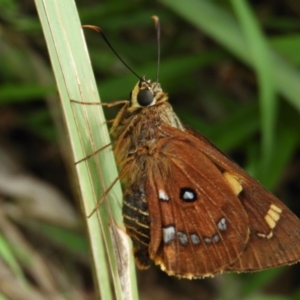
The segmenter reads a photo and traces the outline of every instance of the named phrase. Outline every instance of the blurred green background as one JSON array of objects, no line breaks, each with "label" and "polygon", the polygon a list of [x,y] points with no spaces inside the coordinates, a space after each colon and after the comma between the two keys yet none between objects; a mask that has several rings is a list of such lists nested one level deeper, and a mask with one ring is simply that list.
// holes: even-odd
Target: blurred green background
[{"label": "blurred green background", "polygon": [[[300,162],[299,158],[300,62],[300,0],[230,1],[113,1],[76,1],[82,24],[92,24],[101,27],[122,58],[139,74],[155,80],[157,64],[157,49],[156,36],[151,16],[158,15],[161,21],[161,59],[159,82],[170,97],[170,101],[181,120],[200,131],[272,191],[300,217]],[[62,126],[59,101],[46,47],[34,4],[30,1],[0,0],[0,202],[0,296],[9,299],[25,299],[22,292],[26,287],[31,299],[50,299],[52,295],[61,295],[59,299],[95,299],[90,266],[88,244],[77,199],[77,190],[70,175],[69,168],[73,163],[68,155],[63,154],[61,140],[69,141],[60,134]],[[167,276],[156,267],[138,273],[140,299],[300,299],[300,268],[296,265],[252,274],[227,274],[211,279],[191,281],[175,279]],[[126,99],[137,80],[116,57],[96,32],[84,30],[102,102]],[[116,110],[105,110],[108,118],[114,117]]]}]

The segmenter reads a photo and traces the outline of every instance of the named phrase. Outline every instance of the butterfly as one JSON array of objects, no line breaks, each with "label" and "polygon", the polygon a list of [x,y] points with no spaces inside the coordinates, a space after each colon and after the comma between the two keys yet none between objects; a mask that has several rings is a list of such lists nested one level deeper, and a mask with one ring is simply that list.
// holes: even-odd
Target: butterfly
[{"label": "butterfly", "polygon": [[[142,76],[131,92],[129,101],[125,101],[113,122],[110,132],[114,140],[114,151],[124,192],[123,203],[123,215],[126,231],[132,240],[135,259],[138,268],[147,269],[152,261],[168,274],[183,278],[202,278],[226,272],[250,272],[298,262],[300,258],[300,220],[278,199],[263,187],[208,140],[198,132],[182,123],[174,112],[167,95],[162,89],[159,82],[153,82]],[[99,27],[87,26],[100,32]]]},{"label": "butterfly", "polygon": [[115,140],[114,152],[120,171],[120,178],[124,186],[123,215],[127,232],[132,239],[136,263],[141,268],[148,268],[152,260],[170,275],[185,278],[201,278],[225,272],[239,272],[256,271],[277,266],[294,263],[300,260],[300,220],[278,199],[259,184],[208,140],[192,128],[182,124],[168,101],[168,96],[161,88],[159,83],[142,78],[136,85],[131,94],[131,99],[119,112],[111,128],[111,133]]}]

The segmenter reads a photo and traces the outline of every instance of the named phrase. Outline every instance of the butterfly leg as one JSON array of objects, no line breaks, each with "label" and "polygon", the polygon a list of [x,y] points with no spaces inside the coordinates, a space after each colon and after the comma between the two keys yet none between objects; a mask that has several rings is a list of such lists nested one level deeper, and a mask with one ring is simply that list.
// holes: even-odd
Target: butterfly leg
[{"label": "butterfly leg", "polygon": [[84,105],[99,105],[104,106],[109,108],[112,107],[119,105],[124,105],[128,103],[129,102],[128,100],[124,100],[116,101],[110,103],[102,102],[88,102],[73,100],[69,100],[73,103]]},{"label": "butterfly leg", "polygon": [[113,137],[115,135],[115,131],[118,131],[118,128],[121,122],[124,118],[126,113],[127,113],[129,105],[130,104],[128,100],[126,103],[125,101],[123,106],[118,113],[115,119],[113,120],[112,129],[110,132]]},{"label": "butterfly leg", "polygon": [[80,161],[75,162],[75,165],[81,163],[83,161],[87,160],[91,157],[92,157],[98,153],[105,149],[113,144],[113,142],[112,142],[108,144],[103,147],[102,147],[94,152],[92,154],[88,155],[82,159],[78,160]]},{"label": "butterfly leg", "polygon": [[[116,120],[117,121],[116,126],[120,122],[121,118],[125,112],[127,107],[129,106],[129,101],[125,100],[116,101],[111,103],[91,102],[85,102],[73,100],[69,100],[73,103],[87,105],[99,105],[108,107],[108,108],[119,105],[123,105],[117,118],[114,118],[116,119],[106,121],[106,123],[115,124]],[[100,152],[106,148],[112,145],[113,144],[112,142],[97,150],[93,153],[80,160],[74,163],[77,164],[86,160]],[[119,114],[123,111],[122,115]]]},{"label": "butterfly leg", "polygon": [[115,179],[105,191],[98,202],[97,203],[93,210],[91,212],[87,217],[89,218],[95,213],[102,203],[110,191],[116,183],[120,178],[120,174],[119,176],[115,178]]}]

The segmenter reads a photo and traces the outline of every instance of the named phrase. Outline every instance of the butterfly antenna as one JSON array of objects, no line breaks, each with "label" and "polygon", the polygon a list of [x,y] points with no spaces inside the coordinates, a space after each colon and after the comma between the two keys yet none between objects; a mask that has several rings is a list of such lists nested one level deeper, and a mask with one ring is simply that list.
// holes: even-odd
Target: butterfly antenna
[{"label": "butterfly antenna", "polygon": [[141,77],[125,62],[119,55],[115,50],[103,32],[102,29],[96,26],[92,25],[84,25],[81,27],[86,28],[88,28],[93,30],[99,33],[102,37],[106,43],[109,47],[119,59],[137,78],[139,78],[140,81],[142,81],[146,82],[146,80]]},{"label": "butterfly antenna", "polygon": [[160,59],[160,22],[158,16],[153,15],[152,18],[154,22],[157,35],[157,66],[157,70],[156,81],[158,84],[159,80],[159,75]]}]

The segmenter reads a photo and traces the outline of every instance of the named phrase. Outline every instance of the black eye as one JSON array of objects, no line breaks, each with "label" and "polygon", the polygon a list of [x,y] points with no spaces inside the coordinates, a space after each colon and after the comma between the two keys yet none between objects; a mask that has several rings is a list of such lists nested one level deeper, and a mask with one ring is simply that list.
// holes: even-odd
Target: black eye
[{"label": "black eye", "polygon": [[150,105],[153,101],[154,97],[152,93],[152,92],[147,89],[142,89],[144,90],[140,90],[137,96],[137,100],[139,105],[144,106],[146,106]]}]

